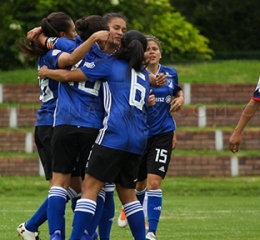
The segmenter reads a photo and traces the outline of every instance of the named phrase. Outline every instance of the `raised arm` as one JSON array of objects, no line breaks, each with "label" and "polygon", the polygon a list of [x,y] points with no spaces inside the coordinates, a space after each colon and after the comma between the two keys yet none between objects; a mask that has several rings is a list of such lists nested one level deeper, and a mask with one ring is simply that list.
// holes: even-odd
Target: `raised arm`
[{"label": "raised arm", "polygon": [[109,36],[109,31],[102,30],[94,33],[83,43],[78,47],[70,54],[69,53],[65,53],[61,54],[58,60],[58,68],[64,68],[70,66],[72,66],[81,60],[87,53],[93,45],[94,43],[98,41],[105,42],[108,40]]}]

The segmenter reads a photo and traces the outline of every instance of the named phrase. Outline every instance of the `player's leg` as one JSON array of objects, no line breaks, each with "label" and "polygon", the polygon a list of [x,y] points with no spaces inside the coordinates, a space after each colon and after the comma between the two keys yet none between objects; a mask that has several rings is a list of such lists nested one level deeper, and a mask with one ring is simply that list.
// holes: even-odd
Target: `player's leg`
[{"label": "player's leg", "polygon": [[148,232],[146,238],[153,240],[155,239],[157,229],[161,214],[162,208],[162,197],[163,193],[161,187],[161,183],[167,172],[170,160],[171,160],[172,144],[173,132],[169,132],[163,134],[157,135],[151,138],[148,142],[149,150],[147,154],[147,199],[148,197],[147,204],[147,210],[149,227]]},{"label": "player's leg", "polygon": [[145,222],[144,216],[143,209],[139,201],[137,200],[134,189],[130,189],[124,188],[117,184],[117,190],[120,200],[125,211],[125,212],[128,222],[130,228],[135,240],[144,240],[145,238],[145,233],[144,220]]},{"label": "player's leg", "polygon": [[73,228],[70,239],[72,240],[77,239],[81,239],[82,235],[83,235],[85,230],[88,229],[91,223],[92,217],[94,216],[96,209],[96,201],[98,194],[103,186],[104,186],[104,183],[91,176],[88,174],[86,174],[84,180],[82,184],[82,197],[77,202],[74,214],[73,225],[72,223]]},{"label": "player's leg", "polygon": [[[160,186],[162,179],[160,176],[152,174],[148,174],[147,187],[147,210],[149,227],[147,237],[147,239],[155,239],[156,234],[156,230],[157,230],[160,217],[162,208],[162,191],[160,187]],[[154,183],[156,182],[158,184],[151,186],[150,183]]]},{"label": "player's leg", "polygon": [[115,185],[114,183],[108,184],[110,183],[106,183],[105,188],[105,193],[106,193],[105,197],[105,201],[103,210],[101,218],[99,224],[99,228],[98,226],[100,240],[106,240],[110,239],[110,234],[114,217],[115,213],[114,193]]},{"label": "player's leg", "polygon": [[[51,164],[51,141],[53,130],[53,126],[43,126],[39,127],[36,125],[34,135],[35,142],[38,152],[44,171],[46,180],[50,181],[52,177]],[[23,223],[19,224],[17,231],[20,236],[25,240],[33,240],[37,239],[39,234],[38,229],[47,219],[48,198],[47,197],[30,219]]]},{"label": "player's leg", "polygon": [[65,233],[64,230],[65,222],[65,212],[68,194],[67,189],[68,191],[71,181],[71,174],[75,168],[79,150],[78,149],[78,138],[77,127],[65,125],[61,125],[54,128],[52,140],[52,157],[53,163],[52,170],[53,168],[52,186],[49,192],[48,197],[48,204],[47,215],[48,219],[49,233],[53,239],[63,239]]},{"label": "player's leg", "polygon": [[145,239],[145,227],[144,222],[145,222],[143,209],[141,203],[137,199],[135,192],[136,184],[138,177],[139,168],[141,163],[141,156],[133,153],[126,152],[122,157],[121,161],[125,161],[122,167],[119,175],[115,181],[119,197],[124,209],[127,219],[130,228],[135,240],[141,240]]}]

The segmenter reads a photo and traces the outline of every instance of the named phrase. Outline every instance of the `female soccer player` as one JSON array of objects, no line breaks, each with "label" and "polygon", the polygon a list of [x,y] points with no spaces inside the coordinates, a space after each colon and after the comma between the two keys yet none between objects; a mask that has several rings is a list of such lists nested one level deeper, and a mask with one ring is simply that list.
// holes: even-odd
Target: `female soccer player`
[{"label": "female soccer player", "polygon": [[[53,129],[53,116],[58,96],[58,83],[55,81],[50,79],[46,81],[39,79],[41,107],[38,109],[37,114],[34,137],[35,137],[35,142],[40,158],[44,171],[46,180],[51,181],[52,177],[51,162],[51,141]],[[75,26],[71,18],[67,14],[60,12],[53,12],[48,17],[43,19],[41,24],[42,30],[46,36],[65,37],[75,40],[76,35]],[[48,205],[48,200],[46,199],[40,207],[30,219],[25,223],[21,223],[17,228],[19,235],[26,240],[34,240],[39,238],[38,227],[47,220],[46,210]],[[47,49],[43,48],[35,41],[30,41],[30,44],[25,40],[17,42],[27,58],[37,58],[47,52]],[[40,57],[38,62],[39,68],[43,65]]]},{"label": "female soccer player", "polygon": [[[63,68],[79,61],[96,41],[107,41],[109,35],[108,28],[106,21],[103,17],[94,15],[86,18],[79,19],[76,23],[78,29],[84,30],[81,35],[81,39],[78,38],[75,40],[76,33],[74,24],[70,18],[69,19],[70,26],[75,30],[74,39],[63,38],[63,43],[65,40],[65,44],[59,43],[61,49],[65,51],[71,52],[76,46],[81,45],[73,54],[66,54],[66,57],[61,57],[63,52],[58,50],[50,51],[45,55],[39,58],[39,67],[46,63],[51,68]],[[47,219],[46,210],[49,203],[48,198],[41,207],[27,223],[25,229],[25,224],[21,224],[17,229],[23,238],[29,240],[34,239],[39,226]],[[86,140],[81,140],[85,143],[80,146],[80,152],[75,153],[74,158],[72,156],[75,150],[70,152],[69,158],[70,156],[75,160],[83,158],[87,159],[90,149],[96,137],[101,124],[101,121],[95,132],[93,138],[88,147],[85,147]],[[50,35],[55,36],[53,32],[54,25],[60,22],[56,20],[53,24],[52,14],[48,18],[43,20],[42,25],[42,31],[46,36]],[[76,175],[78,179],[74,185],[74,188],[67,191],[70,198],[76,196],[76,192],[81,192],[81,179],[82,173],[78,171],[72,170],[72,176]],[[50,79],[46,80],[41,79],[41,83],[43,84],[43,89],[51,96],[51,92],[47,84],[50,82],[54,82],[58,86],[56,81]],[[53,120],[54,106],[52,110],[44,109],[52,120],[52,125],[50,125],[51,131],[53,128]],[[63,31],[65,26],[64,22],[65,20],[64,15],[61,22],[62,29]],[[49,139],[49,146],[47,150],[50,151],[50,143],[53,136],[51,135]],[[37,51],[33,54],[39,54],[44,51]],[[82,44],[82,39],[84,40],[87,38],[89,39]],[[50,174],[52,174],[51,167],[51,162],[50,165]],[[61,230],[62,236],[65,234],[63,230]],[[107,30],[105,31],[95,32],[99,30]],[[56,60],[53,62],[54,56],[56,56]],[[85,169],[85,163],[81,168]],[[52,32],[47,31],[50,28]],[[73,57],[76,53],[77,57]],[[56,108],[56,100],[54,105]],[[48,216],[48,220],[52,218]],[[46,98],[49,95],[45,94]],[[81,162],[80,159],[77,164]],[[61,98],[59,93],[59,99]]]},{"label": "female soccer player", "polygon": [[[147,41],[144,35],[137,31],[132,30],[124,34],[121,40],[121,48],[110,58],[105,60],[101,60],[90,65],[86,64],[79,69],[73,71],[59,70],[50,70],[42,67],[38,73],[40,77],[49,77],[54,79],[67,81],[86,80],[94,82],[100,79],[103,83],[105,114],[103,122],[103,127],[100,131],[93,148],[87,164],[85,176],[82,187],[82,197],[77,203],[74,216],[73,229],[70,240],[81,239],[83,233],[86,225],[89,225],[96,208],[96,199],[99,192],[106,182],[115,182],[120,199],[124,207],[133,236],[137,240],[145,240],[144,216],[142,207],[135,194],[135,188],[140,161],[140,158],[146,145],[148,130],[146,123],[147,109],[149,90],[149,79],[148,72],[143,68],[144,58],[144,52],[147,46]],[[58,232],[57,239],[59,239]]]},{"label": "female soccer player", "polygon": [[153,36],[147,36],[148,45],[145,54],[146,57],[149,61],[147,68],[152,74],[156,75],[160,73],[165,73],[168,83],[160,88],[151,88],[156,100],[156,104],[148,108],[148,114],[149,136],[147,146],[139,172],[136,190],[136,194],[139,201],[143,204],[145,193],[147,194],[147,211],[149,227],[146,237],[147,240],[156,240],[156,231],[157,229],[162,207],[162,196],[161,183],[166,174],[171,158],[171,152],[175,147],[176,141],[174,138],[174,132],[176,128],[175,122],[171,114],[171,111],[179,111],[184,102],[184,99],[182,90],[178,84],[178,79],[177,72],[174,68],[161,65],[160,60],[162,56],[162,48],[158,39]]},{"label": "female soccer player", "polygon": [[[126,27],[127,21],[126,17],[121,13],[109,13],[104,15],[104,19],[106,20],[110,30],[110,35],[109,39],[106,43],[104,49],[105,51],[100,50],[99,47],[94,46],[90,51],[87,61],[90,63],[97,59],[110,57],[110,54],[114,53],[117,49],[120,43],[121,36],[126,32]],[[94,223],[91,224],[92,228],[87,230],[91,235],[93,231],[99,223],[99,231],[100,239],[109,239],[110,233],[111,228],[114,217],[114,198],[113,200],[114,184],[112,183],[107,183],[105,189],[106,192],[105,197],[104,210],[102,207],[102,197],[98,197],[99,206],[95,214],[95,221],[93,217]],[[47,45],[51,47],[59,48],[60,40],[55,39],[51,38],[50,41],[47,41]],[[32,32],[28,34],[31,39],[38,33]],[[100,217],[97,216],[102,213],[101,221],[99,221]],[[80,34],[84,34],[84,29]],[[62,55],[65,56],[65,54]]]}]

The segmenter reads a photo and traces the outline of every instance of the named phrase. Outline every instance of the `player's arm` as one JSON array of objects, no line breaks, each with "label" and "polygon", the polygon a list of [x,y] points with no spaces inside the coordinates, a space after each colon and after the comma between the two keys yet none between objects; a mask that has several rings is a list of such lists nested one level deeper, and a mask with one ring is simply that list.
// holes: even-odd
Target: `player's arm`
[{"label": "player's arm", "polygon": [[171,104],[170,112],[174,112],[179,111],[184,103],[184,94],[182,90],[179,90],[176,94],[172,99]]},{"label": "player's arm", "polygon": [[58,68],[64,68],[70,66],[72,66],[81,60],[87,53],[93,45],[95,42],[99,41],[103,42],[104,40],[105,42],[108,40],[109,36],[109,31],[102,30],[94,33],[83,43],[78,47],[70,54],[65,52],[61,54],[58,60]]},{"label": "player's arm", "polygon": [[241,141],[241,135],[243,131],[247,124],[254,115],[258,109],[260,105],[260,101],[257,101],[253,99],[251,99],[243,111],[241,115],[238,123],[231,136],[229,140],[229,149],[234,153],[238,151]]},{"label": "player's arm", "polygon": [[48,78],[53,79],[57,81],[66,82],[73,82],[88,81],[88,79],[81,70],[81,69],[70,70],[60,69],[48,69],[47,66],[43,66],[38,72],[38,76],[42,79]]},{"label": "player's arm", "polygon": [[173,135],[172,144],[172,150],[174,150],[175,149],[177,145],[177,140],[176,131],[177,130],[173,131]]}]

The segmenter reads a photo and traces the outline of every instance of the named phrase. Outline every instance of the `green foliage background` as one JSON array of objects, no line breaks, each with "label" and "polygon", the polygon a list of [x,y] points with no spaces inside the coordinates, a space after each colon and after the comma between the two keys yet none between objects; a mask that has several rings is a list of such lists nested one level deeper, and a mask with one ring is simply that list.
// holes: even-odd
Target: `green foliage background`
[{"label": "green foliage background", "polygon": [[0,56],[0,70],[9,70],[30,66],[35,63],[25,60],[19,50],[15,40],[26,36],[27,31],[41,24],[42,18],[47,17],[51,12],[60,11],[65,12],[71,16],[74,21],[82,17],[95,14],[102,15],[109,12],[122,12],[128,19],[128,29],[135,29],[141,31],[145,34],[152,34],[160,39],[164,50],[163,62],[174,62],[172,61],[211,59],[213,51],[208,47],[209,41],[206,37],[202,36],[197,29],[184,18],[181,14],[176,12],[168,0],[109,0],[105,1],[99,0],[40,0],[29,1],[25,0],[6,0],[1,4],[0,19]]},{"label": "green foliage background", "polygon": [[260,47],[259,43],[260,39],[259,29],[260,15],[260,4],[259,0],[249,0],[245,1],[237,0],[227,0],[223,1],[217,0],[209,0],[205,1],[199,0],[196,1],[192,0],[170,0],[171,3],[175,8],[179,12],[191,23],[198,29],[202,35],[210,39],[209,47],[213,49],[215,54],[214,59],[225,59],[236,58],[243,59],[247,58],[254,59],[260,59]]}]

